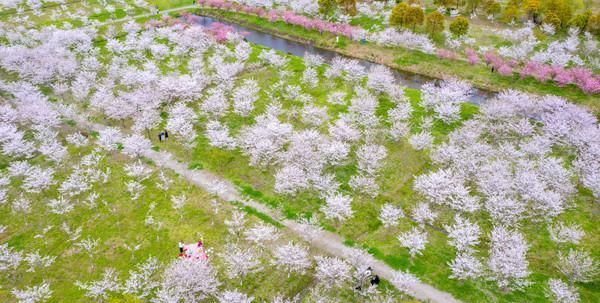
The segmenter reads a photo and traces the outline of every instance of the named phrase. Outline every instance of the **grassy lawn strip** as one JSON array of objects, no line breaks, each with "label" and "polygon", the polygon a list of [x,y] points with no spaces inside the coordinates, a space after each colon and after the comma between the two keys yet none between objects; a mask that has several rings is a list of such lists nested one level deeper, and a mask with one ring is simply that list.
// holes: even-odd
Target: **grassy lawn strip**
[{"label": "grassy lawn strip", "polygon": [[247,213],[260,219],[266,223],[270,224],[278,228],[282,228],[285,226],[279,222],[268,215],[259,211],[252,207],[243,204],[243,203],[236,201],[231,201],[231,203],[239,209]]}]

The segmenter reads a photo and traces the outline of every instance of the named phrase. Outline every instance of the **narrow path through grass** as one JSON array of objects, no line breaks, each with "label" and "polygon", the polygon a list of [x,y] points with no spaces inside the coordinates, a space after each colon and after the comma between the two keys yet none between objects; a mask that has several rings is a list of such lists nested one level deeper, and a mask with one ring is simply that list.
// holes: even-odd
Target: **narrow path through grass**
[{"label": "narrow path through grass", "polygon": [[[170,169],[179,174],[192,183],[210,192],[214,190],[215,184],[218,183],[222,185],[216,194],[223,200],[228,202],[237,201],[245,206],[250,207],[270,217],[279,217],[274,211],[263,204],[244,198],[234,184],[206,170],[189,169],[187,163],[179,162],[169,152],[148,150],[142,155],[151,160],[159,167]],[[338,235],[334,233],[315,229],[310,232],[315,235],[312,239],[311,245],[332,255],[347,259],[354,251],[344,244],[344,240]],[[417,299],[430,302],[448,303],[459,302],[450,294],[439,290],[430,285],[423,283],[417,283],[408,287]],[[367,261],[378,275],[389,281],[393,281],[396,271],[384,262],[369,256]],[[99,131],[106,126],[86,121],[83,115],[70,115],[66,112],[62,112],[70,119],[74,120],[79,125],[93,131]],[[308,227],[288,219],[282,219],[279,223],[299,235],[305,234]]]}]

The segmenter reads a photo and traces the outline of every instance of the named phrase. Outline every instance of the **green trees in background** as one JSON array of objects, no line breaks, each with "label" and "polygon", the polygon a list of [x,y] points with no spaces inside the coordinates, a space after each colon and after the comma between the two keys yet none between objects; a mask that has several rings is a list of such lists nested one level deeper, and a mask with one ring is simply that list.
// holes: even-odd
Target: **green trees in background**
[{"label": "green trees in background", "polygon": [[583,31],[586,30],[589,20],[592,15],[591,11],[587,11],[585,12],[577,15],[571,19],[569,23],[569,27],[574,27],[578,29],[579,31]]},{"label": "green trees in background", "polygon": [[338,4],[344,8],[345,13],[352,16],[356,15],[357,11],[356,6],[356,0],[337,0]]},{"label": "green trees in background", "polygon": [[412,26],[413,30],[415,29],[417,25],[422,25],[424,20],[424,13],[423,9],[419,6],[410,6],[408,10],[408,15],[409,13],[408,20],[408,24]]},{"label": "green trees in background", "polygon": [[318,0],[319,12],[323,15],[331,15],[335,10],[337,6],[336,0]]},{"label": "green trees in background", "polygon": [[[552,25],[558,30],[565,30],[573,26],[582,32],[587,31],[595,35],[600,35],[600,14],[595,14],[588,10],[574,15],[573,11],[578,11],[587,6],[584,0],[509,0],[503,8],[497,0],[434,0],[433,4],[447,8],[457,4],[464,8],[463,13],[469,12],[474,13],[478,10],[488,16],[500,16],[501,21],[508,22],[530,20],[537,24],[547,23]],[[445,27],[445,15],[437,10],[425,15],[422,7],[418,6],[419,0],[404,0],[399,2],[392,10],[389,21],[392,26],[416,29],[420,25],[425,24],[424,28],[430,35],[442,32]],[[468,19],[461,17],[451,22],[449,28],[453,34],[459,36],[467,34],[469,27]],[[333,1],[340,3],[349,0],[318,0],[323,13],[333,5]]]},{"label": "green trees in background", "polygon": [[[524,21],[525,18],[532,21],[537,24],[547,23],[554,25],[557,30],[565,30],[571,27],[575,27],[583,31],[589,31],[597,34],[598,18],[590,9],[594,4],[593,0],[513,0],[501,1],[505,4],[501,5],[497,0],[433,0],[433,4],[439,7],[462,9],[463,14],[480,12],[493,17],[499,16],[501,21],[508,23],[515,21]],[[427,19],[427,31],[434,32],[437,26],[431,26]],[[397,7],[397,13],[406,13],[407,7]],[[405,19],[396,23],[400,26],[406,26]],[[411,4],[413,0],[402,0],[399,4],[406,3]]]},{"label": "green trees in background", "polygon": [[544,3],[544,14],[546,18],[550,14],[554,14],[560,21],[560,28],[567,28],[568,24],[572,17],[572,10],[570,4],[565,0],[545,0]]},{"label": "green trees in background", "polygon": [[496,16],[500,14],[502,9],[500,4],[497,2],[493,0],[487,0],[483,2],[483,7],[485,14],[489,16],[489,15]]},{"label": "green trees in background", "polygon": [[526,0],[523,5],[524,10],[528,17],[528,19],[532,20],[535,23],[539,23],[539,19],[541,10],[540,0]]},{"label": "green trees in background", "polygon": [[453,20],[450,24],[449,29],[451,33],[457,36],[461,36],[467,34],[468,32],[469,27],[469,23],[468,19],[462,16],[459,16]]},{"label": "green trees in background", "polygon": [[438,6],[443,6],[447,8],[451,7],[456,5],[458,1],[456,0],[434,0],[433,3]]},{"label": "green trees in background", "polygon": [[559,17],[555,14],[551,12],[550,13],[546,13],[544,17],[543,22],[546,23],[553,25],[556,29],[560,29],[561,25],[561,21]]},{"label": "green trees in background", "polygon": [[597,14],[590,16],[590,17],[588,21],[586,30],[595,35],[600,36],[600,13],[597,13]]},{"label": "green trees in background", "polygon": [[402,3],[397,4],[392,10],[389,20],[391,25],[399,27],[401,27],[405,26],[406,20],[408,14],[408,10],[409,6],[404,2],[400,2]]},{"label": "green trees in background", "polygon": [[481,2],[481,0],[465,0],[465,4],[470,13],[474,13],[477,9]]},{"label": "green trees in background", "polygon": [[429,33],[433,34],[441,32],[444,30],[444,24],[445,18],[442,14],[437,11],[434,11],[427,15],[426,20],[426,29]]},{"label": "green trees in background", "polygon": [[505,22],[509,23],[518,19],[521,14],[520,7],[521,6],[518,0],[510,0],[505,7],[503,12],[502,15],[502,20]]},{"label": "green trees in background", "polygon": [[390,17],[390,24],[394,26],[401,27],[412,27],[413,31],[417,25],[421,25],[424,20],[424,12],[422,8],[418,6],[409,6],[406,2],[402,2],[393,8]]}]

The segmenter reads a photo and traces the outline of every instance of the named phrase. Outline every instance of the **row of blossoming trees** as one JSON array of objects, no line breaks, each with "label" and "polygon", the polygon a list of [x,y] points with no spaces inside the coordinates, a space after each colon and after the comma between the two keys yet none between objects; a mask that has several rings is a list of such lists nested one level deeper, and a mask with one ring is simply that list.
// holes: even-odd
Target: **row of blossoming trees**
[{"label": "row of blossoming trees", "polygon": [[359,28],[347,24],[343,24],[326,21],[320,19],[308,17],[289,10],[283,10],[267,9],[259,7],[238,4],[233,2],[229,2],[220,0],[198,0],[197,3],[203,6],[207,6],[219,9],[228,10],[235,10],[265,18],[272,22],[279,21],[283,21],[289,24],[300,26],[309,30],[316,30],[320,32],[328,32],[333,34],[351,38],[355,37]]},{"label": "row of blossoming trees", "polygon": [[[221,0],[198,0],[199,5],[225,10],[239,11],[267,19],[272,22],[281,21],[310,30],[317,30],[351,38],[356,40],[366,38],[380,45],[398,46],[421,50],[430,53],[435,52],[440,58],[454,60],[459,59],[459,54],[454,51],[434,46],[427,36],[412,33],[408,30],[399,31],[389,28],[382,31],[369,34],[361,28],[342,23],[338,23],[322,20],[317,17],[309,17],[289,10],[275,9],[272,4],[262,7],[254,6]],[[495,51],[483,51],[479,54],[471,48],[465,48],[465,58],[471,64],[485,63],[493,67],[501,76],[511,76],[517,72],[522,78],[529,77],[541,82],[553,80],[558,86],[575,85],[587,94],[596,94],[600,92],[600,77],[587,68],[579,66],[567,68],[566,63],[558,65],[545,63],[546,59],[553,61],[557,58],[569,55],[565,49],[559,53],[553,52],[552,56],[541,61],[532,60],[522,61],[528,59],[522,57],[518,59],[508,53],[512,57],[504,58]],[[575,40],[579,40],[578,34],[574,32]],[[597,50],[597,46],[591,46],[593,51]],[[462,41],[449,39],[457,43]],[[585,41],[595,41],[589,38]],[[533,44],[528,43],[528,48]],[[527,52],[532,52],[532,48]]]},{"label": "row of blossoming trees", "polygon": [[0,9],[2,13],[0,20],[11,26],[16,26],[35,27],[52,25],[70,27],[76,24],[83,24],[89,26],[95,26],[108,19],[113,19],[122,18],[127,15],[132,15],[152,12],[154,6],[143,0],[128,1],[124,0],[106,0],[94,1],[84,0],[76,2],[63,0],[45,1],[35,0],[31,1],[23,0],[11,0],[0,3]]},{"label": "row of blossoming trees", "polygon": [[[432,169],[414,177],[415,205],[394,200],[381,206],[380,220],[387,231],[398,235],[393,245],[396,252],[407,251],[413,259],[427,253],[432,226],[445,225],[449,244],[456,252],[456,258],[432,266],[450,266],[452,279],[473,280],[492,279],[500,289],[529,291],[531,269],[528,263],[529,241],[538,242],[543,235],[528,233],[526,228],[546,221],[553,240],[566,245],[547,253],[559,257],[544,260],[550,267],[557,266],[548,280],[549,295],[578,297],[576,286],[562,282],[584,283],[595,280],[595,263],[587,251],[594,246],[595,235],[583,232],[589,230],[588,221],[570,222],[564,219],[569,212],[578,218],[579,208],[587,209],[579,199],[598,199],[599,158],[598,124],[595,118],[584,110],[555,97],[536,98],[516,92],[507,92],[483,105],[473,119],[461,122],[461,106],[470,93],[470,86],[460,80],[424,85],[420,104],[411,104],[389,70],[379,65],[368,69],[353,60],[336,57],[328,66],[318,56],[306,56],[302,72],[292,72],[289,67],[290,58],[269,50],[262,51],[253,65],[249,61],[254,48],[234,33],[225,34],[227,44],[218,44],[202,27],[179,24],[143,30],[137,23],[123,25],[124,39],[106,34],[106,45],[100,49],[91,43],[96,33],[84,30],[49,30],[47,35],[21,35],[11,31],[12,41],[0,49],[6,56],[0,58],[0,67],[22,79],[2,86],[41,119],[48,119],[47,101],[36,85],[45,86],[59,101],[70,100],[82,110],[113,122],[115,127],[101,130],[97,139],[103,148],[116,151],[121,145],[125,153],[138,157],[152,147],[144,132],[164,125],[182,146],[195,147],[200,136],[216,149],[242,152],[250,165],[273,175],[272,191],[290,198],[307,192],[321,200],[321,219],[342,226],[363,210],[354,206],[357,200],[369,200],[363,207],[380,207],[369,199],[383,195],[379,182],[385,178],[387,159],[402,143],[431,155]],[[32,144],[24,134],[6,129],[2,148],[25,157]],[[267,88],[263,81],[240,76],[257,66],[274,73],[277,79]],[[307,256],[292,243],[282,251],[292,252],[272,259],[292,260],[291,268],[306,269],[306,258],[296,259],[288,255]],[[447,137],[435,137],[435,128],[453,123],[460,126]],[[143,190],[140,180],[132,180],[126,186],[133,199]],[[344,166],[353,166],[352,175],[346,180],[339,179],[334,171]],[[325,101],[318,99],[310,92],[323,87],[331,90]],[[442,213],[457,215],[450,221],[440,222]],[[100,282],[96,284],[81,283],[82,288],[114,284]],[[386,98],[391,104],[381,113],[381,98]],[[182,289],[169,285],[166,294],[176,293]],[[331,107],[345,108],[341,113],[332,115]],[[241,121],[236,128],[229,122],[231,118]],[[106,281],[112,281],[112,274],[108,273]],[[185,270],[177,266],[172,272]]]}]

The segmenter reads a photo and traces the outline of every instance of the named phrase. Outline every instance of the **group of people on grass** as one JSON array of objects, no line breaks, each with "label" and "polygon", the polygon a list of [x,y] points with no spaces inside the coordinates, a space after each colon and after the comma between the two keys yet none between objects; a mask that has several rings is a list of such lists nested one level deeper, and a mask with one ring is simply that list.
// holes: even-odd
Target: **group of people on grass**
[{"label": "group of people on grass", "polygon": [[178,244],[179,248],[179,252],[178,257],[181,258],[186,258],[207,259],[208,257],[204,251],[204,247],[202,239],[197,242],[197,244],[185,244],[181,239]]},{"label": "group of people on grass", "polygon": [[[179,250],[178,258],[194,258],[198,259],[207,260],[208,258],[204,250],[204,246],[202,238],[195,244],[187,244],[181,239],[178,244]],[[354,289],[361,292],[363,285],[367,282],[372,286],[380,284],[380,279],[378,275],[374,274],[372,268],[368,267],[360,276],[357,284]]]},{"label": "group of people on grass", "polygon": [[163,141],[167,140],[169,136],[167,131],[165,129],[163,132],[159,133],[158,137],[159,139],[159,141]]},{"label": "group of people on grass", "polygon": [[361,275],[357,284],[355,287],[355,290],[360,291],[361,291],[363,286],[368,280],[370,284],[372,286],[378,285],[380,283],[380,279],[378,275],[374,274],[372,268],[368,267]]}]

